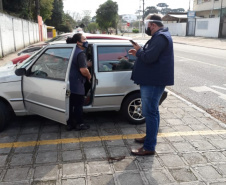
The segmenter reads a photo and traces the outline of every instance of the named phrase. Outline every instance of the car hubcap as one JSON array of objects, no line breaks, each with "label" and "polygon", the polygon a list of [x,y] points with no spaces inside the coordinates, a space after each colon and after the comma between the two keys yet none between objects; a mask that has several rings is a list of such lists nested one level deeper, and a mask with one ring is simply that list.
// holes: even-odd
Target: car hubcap
[{"label": "car hubcap", "polygon": [[136,98],[138,99],[134,99],[133,102],[132,100],[128,107],[128,112],[130,117],[135,120],[140,121],[138,120],[143,120],[144,118],[142,115],[142,107],[141,100],[140,98]]}]

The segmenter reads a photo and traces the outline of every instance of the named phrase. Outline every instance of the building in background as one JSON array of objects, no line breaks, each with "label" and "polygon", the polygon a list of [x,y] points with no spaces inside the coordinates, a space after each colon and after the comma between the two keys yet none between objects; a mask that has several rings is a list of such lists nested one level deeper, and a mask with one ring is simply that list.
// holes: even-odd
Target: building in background
[{"label": "building in background", "polygon": [[123,14],[122,16],[122,20],[123,20],[130,23],[134,21],[137,21],[137,16],[132,14]]},{"label": "building in background", "polygon": [[56,31],[55,27],[49,26],[47,26],[47,36],[48,38],[52,38],[56,37],[57,33],[56,35]]},{"label": "building in background", "polygon": [[211,18],[223,16],[225,14],[226,17],[226,0],[194,0],[193,5],[193,9],[196,13],[196,16],[206,18]]}]

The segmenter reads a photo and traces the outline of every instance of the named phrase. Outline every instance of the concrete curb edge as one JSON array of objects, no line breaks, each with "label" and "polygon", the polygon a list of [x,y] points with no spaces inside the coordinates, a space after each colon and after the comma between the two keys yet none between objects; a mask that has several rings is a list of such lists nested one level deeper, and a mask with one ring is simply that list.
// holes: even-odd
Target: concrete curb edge
[{"label": "concrete curb edge", "polygon": [[166,88],[167,92],[169,92],[171,94],[184,102],[194,108],[200,112],[205,113],[203,114],[207,116],[205,117],[208,117],[215,121],[222,127],[226,129],[226,124],[225,124],[219,120],[215,118],[204,110],[200,108],[194,104],[181,97],[175,93]]}]

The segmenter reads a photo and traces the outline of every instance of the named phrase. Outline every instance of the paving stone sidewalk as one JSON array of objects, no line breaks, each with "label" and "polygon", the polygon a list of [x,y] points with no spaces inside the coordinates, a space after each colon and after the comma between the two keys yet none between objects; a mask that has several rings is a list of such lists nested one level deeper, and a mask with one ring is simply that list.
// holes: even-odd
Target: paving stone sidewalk
[{"label": "paving stone sidewalk", "polygon": [[[4,132],[0,133],[0,185],[112,185],[217,185],[226,185],[226,126],[190,103],[185,101],[171,92],[168,97],[160,107],[161,116],[161,120],[158,139],[158,143],[155,156],[139,157],[130,155],[130,149],[142,145],[134,143],[133,138],[134,134],[145,134],[145,124],[139,125],[132,125],[122,119],[118,113],[114,112],[109,112],[91,113],[85,114],[85,121],[91,125],[91,129],[86,131],[78,132],[75,131],[67,132],[64,126],[55,122],[36,116],[31,116],[23,118],[17,118]],[[7,146],[5,149],[2,144],[13,142],[29,142],[36,141],[37,143],[32,146],[16,147]],[[83,142],[64,142],[70,138],[83,140]],[[117,161],[108,157],[125,157],[124,159]],[[40,142],[47,142],[42,146]],[[57,139],[58,143],[54,143]],[[112,138],[108,140],[107,137]]]}]

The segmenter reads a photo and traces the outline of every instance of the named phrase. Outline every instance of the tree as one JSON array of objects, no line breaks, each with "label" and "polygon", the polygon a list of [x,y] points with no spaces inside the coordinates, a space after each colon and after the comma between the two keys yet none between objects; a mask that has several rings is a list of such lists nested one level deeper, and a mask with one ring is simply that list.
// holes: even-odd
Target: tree
[{"label": "tree", "polygon": [[90,24],[91,20],[91,17],[90,16],[86,16],[82,18],[84,19],[81,20],[81,22],[84,26],[85,27],[89,26],[87,25]]},{"label": "tree", "polygon": [[95,31],[99,29],[99,27],[97,23],[93,22],[91,23],[87,26],[87,30],[91,33],[95,33]]},{"label": "tree", "polygon": [[117,2],[113,2],[112,0],[107,0],[104,4],[100,5],[96,12],[96,21],[101,29],[108,31],[108,28],[113,27],[115,27],[116,21],[117,23],[118,10],[118,6]]},{"label": "tree", "polygon": [[40,0],[40,15],[41,15],[44,22],[46,21],[44,20],[51,19],[52,12],[53,8],[53,1],[55,0]]},{"label": "tree", "polygon": [[63,21],[63,14],[64,16],[63,8],[63,4],[62,0],[54,0],[53,4],[53,8],[52,12],[51,19],[48,20],[48,19],[44,22],[48,25],[53,26],[58,30],[61,31],[62,26],[59,25],[62,25]]},{"label": "tree", "polygon": [[157,7],[165,8],[163,7],[167,8],[169,6],[165,3],[159,3],[158,2]]},{"label": "tree", "polygon": [[62,29],[63,27],[63,31],[61,28],[61,31],[66,32],[70,32],[75,28],[77,23],[76,22],[68,13],[67,13],[63,15],[63,21],[61,27]]},{"label": "tree", "polygon": [[4,11],[10,14],[11,15],[19,17],[24,19],[33,20],[34,10],[34,0],[3,0],[3,3]]},{"label": "tree", "polygon": [[150,14],[158,13],[158,11],[156,7],[154,6],[149,7],[151,6],[147,7],[145,10],[144,17],[148,16]]},{"label": "tree", "polygon": [[24,19],[33,20],[37,21],[37,15],[41,15],[44,21],[47,19],[51,18],[52,11],[53,7],[53,1],[55,0],[3,0],[4,11],[10,14],[11,15],[19,17]]},{"label": "tree", "polygon": [[[159,3],[158,2],[157,7],[161,7],[162,9],[161,8],[161,13],[164,14],[168,13],[169,9],[167,9],[168,5],[165,3]],[[165,7],[165,11],[164,9]]]},{"label": "tree", "polygon": [[3,5],[2,0],[0,0],[0,11],[3,11]]}]

